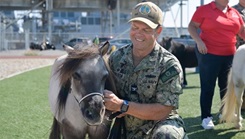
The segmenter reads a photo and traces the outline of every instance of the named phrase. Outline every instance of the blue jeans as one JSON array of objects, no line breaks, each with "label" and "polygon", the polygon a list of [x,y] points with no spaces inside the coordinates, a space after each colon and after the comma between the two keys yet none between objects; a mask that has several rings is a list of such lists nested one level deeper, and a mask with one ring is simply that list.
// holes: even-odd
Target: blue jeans
[{"label": "blue jeans", "polygon": [[199,53],[198,58],[199,67],[199,71],[201,90],[200,100],[201,112],[201,119],[207,118],[208,117],[212,117],[211,112],[212,102],[217,78],[218,80],[218,85],[220,93],[220,98],[221,100],[224,96],[226,92],[228,74],[232,65],[233,55],[229,56],[220,56],[209,54],[207,54],[203,55]]}]

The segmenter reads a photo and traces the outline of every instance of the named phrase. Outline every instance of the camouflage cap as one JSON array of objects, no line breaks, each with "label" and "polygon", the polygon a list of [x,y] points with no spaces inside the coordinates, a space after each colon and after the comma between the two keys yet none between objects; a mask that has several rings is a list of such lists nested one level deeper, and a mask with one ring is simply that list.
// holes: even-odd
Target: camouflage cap
[{"label": "camouflage cap", "polygon": [[162,25],[163,23],[163,13],[161,9],[155,4],[151,2],[142,2],[138,4],[133,8],[131,15],[132,13],[132,16],[129,22],[134,21],[140,21],[145,23],[150,27],[153,29],[155,29],[158,25]]}]

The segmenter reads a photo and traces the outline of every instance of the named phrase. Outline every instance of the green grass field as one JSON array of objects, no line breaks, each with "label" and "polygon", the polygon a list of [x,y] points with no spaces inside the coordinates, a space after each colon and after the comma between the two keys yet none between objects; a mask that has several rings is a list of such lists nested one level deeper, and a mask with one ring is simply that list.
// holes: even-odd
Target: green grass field
[{"label": "green grass field", "polygon": [[[200,87],[199,74],[195,73],[187,73],[188,87],[184,88],[183,92],[184,92],[180,97],[180,105],[179,112],[180,114],[183,118],[185,122],[187,130],[188,136],[191,139],[244,139],[245,137],[245,128],[244,126],[243,130],[239,131],[233,128],[233,125],[227,124],[219,124],[218,117],[220,105],[219,93],[217,85],[215,89],[215,94],[213,100],[212,110],[213,118],[215,126],[214,130],[205,130],[201,127],[200,108],[199,97],[200,99]],[[243,111],[243,117],[245,117],[245,113]],[[245,127],[245,122],[243,119],[243,124]]]},{"label": "green grass field", "polygon": [[48,137],[50,126],[51,128],[52,118],[51,113],[49,108],[48,97],[48,88],[50,71],[50,67],[46,67],[48,68],[44,68],[24,73],[17,76],[0,81],[0,94],[1,104],[0,109],[1,113],[0,120],[0,131],[1,139],[47,139]]},{"label": "green grass field", "polygon": [[[52,69],[49,67],[39,69],[28,72],[6,79],[0,81],[0,98],[1,102],[0,109],[1,114],[0,119],[0,133],[1,139],[47,139],[48,137],[52,121],[52,117],[49,106],[48,99],[48,93],[50,70]],[[214,119],[216,125],[214,130],[203,130],[201,127],[199,99],[200,92],[199,79],[198,74],[188,73],[187,77],[188,83],[188,87],[184,88],[184,93],[180,97],[180,102],[179,113],[183,118],[185,122],[188,135],[190,139],[245,139],[245,127],[240,131],[232,128],[232,125],[222,124],[218,124],[218,117],[217,113],[220,106],[220,102],[217,87],[213,101],[213,106],[212,111]],[[245,126],[245,122],[243,120],[243,125]],[[245,117],[245,113],[243,113],[243,117]]]}]

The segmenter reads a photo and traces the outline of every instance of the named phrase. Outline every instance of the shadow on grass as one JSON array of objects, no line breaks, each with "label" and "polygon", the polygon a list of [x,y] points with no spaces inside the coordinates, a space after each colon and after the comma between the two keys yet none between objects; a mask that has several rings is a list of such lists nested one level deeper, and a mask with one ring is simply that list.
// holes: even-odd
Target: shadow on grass
[{"label": "shadow on grass", "polygon": [[200,74],[198,72],[187,72],[186,75],[191,75]]},{"label": "shadow on grass", "polygon": [[183,89],[189,89],[200,88],[200,86],[187,86],[183,87]]},{"label": "shadow on grass", "polygon": [[[196,74],[200,74],[196,72],[188,72],[187,74],[186,72],[186,77],[187,79],[186,79],[188,83],[188,85],[184,86],[183,89],[191,89],[200,88],[200,85],[198,84],[193,85],[193,82],[192,84],[193,81],[190,81],[192,80],[187,78],[190,78],[196,75]],[[199,76],[197,79],[199,83]],[[188,76],[190,77],[187,77]]]},{"label": "shadow on grass", "polygon": [[[201,125],[201,120],[200,116],[196,117],[191,117],[185,118],[183,119],[185,123],[186,127],[186,131],[188,135],[189,139],[230,139],[237,135],[239,133],[245,133],[245,131],[244,129],[239,131],[230,125],[228,126],[226,126],[220,123],[219,122],[217,119],[215,121],[215,118],[214,119],[215,128],[210,130],[204,130]],[[244,117],[245,115],[245,111],[242,112],[242,117]],[[212,114],[214,115],[212,116],[217,117],[218,114]]]}]

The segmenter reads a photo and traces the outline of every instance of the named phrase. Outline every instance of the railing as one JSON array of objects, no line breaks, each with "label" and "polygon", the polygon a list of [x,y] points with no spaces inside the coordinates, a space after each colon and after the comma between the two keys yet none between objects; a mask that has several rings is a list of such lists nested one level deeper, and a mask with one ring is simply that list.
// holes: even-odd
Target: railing
[{"label": "railing", "polygon": [[[8,50],[25,49],[29,49],[29,46],[31,42],[40,43],[48,39],[48,32],[34,33],[29,33],[29,35],[25,33],[11,32],[0,32],[0,37],[1,41],[0,46],[0,51]],[[115,38],[129,38],[129,28],[124,29],[123,27],[124,31],[120,31],[120,33],[113,33],[112,35],[109,33],[97,33],[96,29],[94,30],[89,31],[89,29],[83,32],[78,32],[58,33],[52,33],[52,39],[51,43],[55,45],[57,48],[61,47],[61,44],[68,41],[73,38],[80,37],[86,37],[92,39],[97,36],[100,37],[105,37],[112,36]],[[162,39],[162,37],[178,37],[180,36],[176,36],[174,29],[175,28],[164,28],[160,36],[159,35],[159,39]],[[187,27],[183,29],[184,34],[188,34],[188,32]],[[90,32],[92,33],[87,33]]]},{"label": "railing", "polygon": [[[0,43],[0,51],[9,50],[28,49],[29,49],[30,43],[32,42],[40,44],[41,43],[47,40],[50,41],[48,37],[48,33],[47,32],[41,33],[29,33],[29,34],[13,32],[14,33],[6,33],[2,34],[1,38],[3,38],[3,43]],[[68,41],[73,38],[77,38],[84,37],[89,38],[92,40],[93,40],[95,36],[110,36],[110,34],[108,33],[98,34],[100,33],[89,33],[83,34],[80,32],[76,33],[52,33],[52,39],[51,43],[55,45],[58,49],[61,47],[62,43],[64,43]],[[113,36],[121,36],[117,38],[128,38],[128,33],[127,33],[123,35],[117,34],[113,34]],[[25,36],[28,35],[27,37]]]}]

